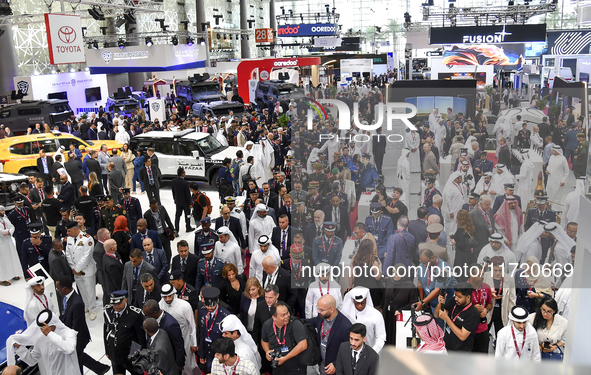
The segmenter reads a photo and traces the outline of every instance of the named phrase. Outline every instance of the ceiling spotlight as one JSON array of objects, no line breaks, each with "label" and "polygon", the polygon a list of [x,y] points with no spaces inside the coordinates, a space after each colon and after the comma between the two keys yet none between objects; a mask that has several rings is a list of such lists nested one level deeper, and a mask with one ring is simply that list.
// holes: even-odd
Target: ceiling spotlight
[{"label": "ceiling spotlight", "polygon": [[152,38],[151,37],[147,37],[146,36],[145,41],[146,46],[151,47],[153,44]]},{"label": "ceiling spotlight", "polygon": [[129,24],[137,24],[133,9],[128,11],[124,12],[124,20]]},{"label": "ceiling spotlight", "polygon": [[71,73],[74,73],[75,71],[74,67],[73,69],[72,67],[70,70]]},{"label": "ceiling spotlight", "polygon": [[95,49],[99,49],[99,46],[97,41],[94,41],[92,44],[92,48]]},{"label": "ceiling spotlight", "polygon": [[192,46],[194,43],[194,39],[192,37],[188,36],[187,39],[186,43],[188,46]]},{"label": "ceiling spotlight", "polygon": [[199,38],[199,43],[202,45],[206,44],[205,43],[205,39],[203,38]]},{"label": "ceiling spotlight", "polygon": [[92,49],[92,42],[88,42],[87,47],[88,49]]},{"label": "ceiling spotlight", "polygon": [[104,21],[105,19],[104,13],[101,8],[102,7],[93,6],[93,7],[88,9],[88,12],[91,17],[95,20],[99,20]]},{"label": "ceiling spotlight", "polygon": [[121,49],[125,48],[125,41],[121,39],[119,39],[118,42],[118,47]]},{"label": "ceiling spotlight", "polygon": [[249,40],[249,36],[247,34],[246,39],[247,40]]},{"label": "ceiling spotlight", "polygon": [[174,46],[178,45],[179,41],[178,40],[178,36],[174,35],[173,35],[171,39],[171,41]]}]

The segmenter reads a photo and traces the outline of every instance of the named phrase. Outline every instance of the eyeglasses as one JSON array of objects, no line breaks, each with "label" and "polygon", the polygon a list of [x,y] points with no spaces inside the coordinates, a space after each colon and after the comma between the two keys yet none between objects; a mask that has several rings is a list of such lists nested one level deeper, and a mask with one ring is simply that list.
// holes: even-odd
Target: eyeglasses
[{"label": "eyeglasses", "polygon": [[554,313],[554,311],[550,309],[551,310],[546,309],[542,307],[543,308],[540,308],[542,314],[547,315],[553,315]]}]

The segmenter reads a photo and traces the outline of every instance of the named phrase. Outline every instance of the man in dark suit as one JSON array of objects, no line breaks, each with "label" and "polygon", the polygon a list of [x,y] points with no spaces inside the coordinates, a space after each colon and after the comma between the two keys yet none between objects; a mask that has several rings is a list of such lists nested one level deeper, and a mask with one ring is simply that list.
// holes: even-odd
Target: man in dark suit
[{"label": "man in dark suit", "polygon": [[90,122],[85,122],[81,124],[79,124],[79,131],[82,136],[82,139],[87,140],[89,140],[89,130],[91,126]]},{"label": "man in dark suit", "polygon": [[428,208],[426,206],[422,206],[417,209],[417,219],[410,221],[408,226],[407,231],[414,236],[415,240],[415,245],[413,253],[413,260],[415,263],[418,258],[418,245],[421,243],[426,242],[428,237],[427,226],[427,221],[429,214]]},{"label": "man in dark suit", "polygon": [[119,290],[122,284],[124,268],[124,266],[121,261],[116,255],[117,245],[115,241],[111,239],[105,240],[103,245],[105,250],[101,260],[103,285],[106,297],[102,299],[108,302],[108,296],[113,292]]},{"label": "man in dark suit", "polygon": [[327,206],[325,206],[323,210],[325,214],[325,221],[333,221],[337,223],[337,230],[335,234],[338,237],[344,240],[350,235],[351,231],[350,218],[350,214],[347,206],[341,204],[341,200],[338,195],[334,195],[330,200],[330,204]]},{"label": "man in dark suit", "polygon": [[143,323],[143,327],[148,337],[147,348],[153,351],[157,356],[156,365],[162,374],[171,375],[178,375],[179,371],[176,366],[174,353],[172,345],[168,335],[166,331],[159,328],[158,322],[153,318],[146,318]]},{"label": "man in dark suit", "polygon": [[493,201],[493,206],[491,212],[493,216],[495,215],[500,208],[504,202],[507,196],[511,196],[515,197],[519,206],[522,210],[524,209],[521,205],[521,198],[518,196],[514,194],[515,190],[515,184],[511,183],[507,184],[504,184],[505,195],[504,193],[503,195],[497,194],[497,195],[494,202]]},{"label": "man in dark suit", "polygon": [[174,233],[177,237],[177,233],[164,206],[159,206],[159,202],[155,199],[150,199],[150,209],[144,213],[144,219],[146,220],[148,229],[151,230],[157,231],[161,241],[162,246],[160,248],[164,250],[167,259],[172,259],[170,239],[167,234],[167,230]]},{"label": "man in dark suit", "polygon": [[189,246],[186,240],[181,240],[177,242],[177,247],[178,255],[174,256],[172,260],[172,264],[171,271],[178,269],[180,269],[183,275],[183,280],[187,281],[191,285],[196,282],[197,276],[197,266],[199,261],[198,257],[194,254],[189,252]]},{"label": "man in dark suit", "polygon": [[304,235],[305,244],[312,247],[315,238],[324,234],[323,225],[324,220],[325,216],[324,212],[320,210],[316,210],[313,214],[313,218],[314,222],[307,225],[303,231]]},{"label": "man in dark suit", "polygon": [[159,304],[154,300],[148,300],[143,306],[144,315],[148,318],[156,319],[159,323],[159,327],[167,333],[171,343],[173,350],[176,365],[180,373],[180,368],[185,367],[185,356],[184,343],[179,323],[173,316],[166,312],[161,310]]},{"label": "man in dark suit", "polygon": [[163,249],[155,248],[153,242],[150,238],[143,239],[143,258],[154,267],[158,279],[161,284],[165,284],[168,280],[168,276],[169,262]]},{"label": "man in dark suit", "polygon": [[137,249],[143,249],[143,239],[147,238],[151,238],[156,248],[162,248],[162,243],[160,237],[156,231],[147,229],[147,221],[142,218],[137,221],[137,232],[132,237],[130,248],[131,249],[139,248]]},{"label": "man in dark suit", "polygon": [[160,282],[156,279],[149,273],[144,273],[146,274],[141,275],[139,279],[141,287],[138,286],[136,293],[136,307],[142,308],[145,302],[149,300],[154,300],[158,302],[162,299],[161,294],[161,286]]},{"label": "man in dark suit", "polygon": [[291,247],[293,231],[297,230],[289,225],[289,219],[286,214],[279,216],[279,226],[273,228],[271,239],[273,245],[279,250],[280,256],[282,260],[288,259],[290,255],[289,252]]},{"label": "man in dark suit", "polygon": [[62,184],[60,180],[60,174],[58,173],[58,169],[63,168],[62,160],[62,156],[60,155],[56,155],[55,158],[55,162],[51,165],[50,170],[50,175],[52,183],[56,188],[59,193],[60,193]]},{"label": "man in dark suit", "polygon": [[[261,330],[264,323],[271,318],[270,308],[277,302],[280,295],[279,293],[279,289],[275,284],[270,284],[265,289],[265,299],[257,303],[257,305],[254,320],[252,336],[254,341],[257,343],[261,343]],[[261,346],[259,344],[259,353],[261,354],[262,364],[261,373],[269,372],[271,371],[270,362],[266,359],[266,355],[263,351]]]},{"label": "man in dark suit", "polygon": [[510,171],[511,169],[511,151],[509,146],[507,145],[505,137],[500,137],[498,141],[500,146],[498,154],[498,164],[505,164],[508,170]]},{"label": "man in dark suit", "polygon": [[178,234],[180,231],[180,217],[184,214],[186,229],[187,233],[196,230],[192,228],[190,222],[190,207],[192,202],[190,189],[189,188],[189,182],[185,178],[185,170],[180,166],[177,171],[177,178],[173,179],[171,185],[172,195],[176,206],[175,217],[175,229]]},{"label": "man in dark suit", "polygon": [[92,123],[91,125],[90,123],[90,127],[87,131],[87,140],[93,141],[94,140],[98,140],[98,137],[96,124]]},{"label": "man in dark suit", "polygon": [[225,226],[229,228],[229,229],[234,235],[241,249],[244,249],[248,247],[243,235],[241,225],[239,219],[231,216],[231,210],[227,206],[223,206],[221,210],[221,217],[215,218],[215,224],[216,232],[220,227]]},{"label": "man in dark suit", "polygon": [[120,202],[121,208],[122,206],[127,213],[128,219],[128,227],[132,235],[137,232],[137,222],[143,215],[140,202],[138,198],[131,197],[130,193],[131,189],[129,188],[122,188],[123,198]]},{"label": "man in dark suit", "polygon": [[262,186],[263,191],[263,195],[259,196],[259,199],[262,199],[263,203],[277,211],[278,207],[278,201],[277,196],[278,196],[275,192],[271,190],[269,183],[265,182]]},{"label": "man in dark suit", "polygon": [[[317,341],[327,349],[321,353],[322,360],[319,367],[324,368],[326,373],[334,373],[337,357],[341,343],[349,342],[349,330],[352,324],[347,317],[336,309],[336,299],[331,294],[327,294],[318,299],[318,317],[305,320],[315,326],[317,331]],[[323,328],[330,324],[331,321],[333,323],[329,331]]]},{"label": "man in dark suit", "polygon": [[126,187],[125,180],[125,176],[121,170],[116,169],[114,162],[109,162],[108,167],[108,179],[110,190],[110,194],[115,202],[120,202],[123,196],[122,189]]},{"label": "man in dark suit", "polygon": [[36,218],[43,222],[46,227],[47,225],[45,222],[42,210],[42,206],[41,204],[45,198],[44,187],[44,180],[41,178],[36,178],[34,187],[29,189],[29,193],[28,196],[32,204],[38,208],[34,210]]},{"label": "man in dark suit", "polygon": [[58,195],[58,199],[61,203],[63,208],[67,208],[72,207],[74,203],[76,198],[76,194],[75,189],[72,183],[68,182],[68,178],[66,174],[60,175],[60,181],[62,184],[62,188],[60,194]]},{"label": "man in dark suit", "polygon": [[153,166],[150,158],[146,158],[144,162],[144,167],[141,168],[139,172],[139,177],[147,194],[148,200],[155,199],[160,203],[160,197],[159,192],[160,186],[161,172],[157,166]]},{"label": "man in dark suit", "polygon": [[95,172],[96,175],[98,180],[100,181],[102,174],[102,170],[100,164],[97,159],[98,155],[98,153],[95,149],[90,152],[90,158],[86,160],[86,164],[88,171],[89,174],[93,172]]},{"label": "man in dark suit", "polygon": [[265,287],[272,283],[279,288],[279,299],[290,306],[294,306],[298,295],[291,289],[291,276],[290,271],[277,265],[273,257],[269,256],[263,259],[263,276],[262,285]]},{"label": "man in dark suit", "polygon": [[128,291],[128,303],[135,306],[136,292],[137,288],[141,287],[139,284],[139,277],[146,273],[151,273],[155,279],[157,278],[155,268],[143,259],[143,254],[141,249],[132,249],[130,255],[130,261],[125,263],[122,280],[122,289]]},{"label": "man in dark suit", "polygon": [[[73,275],[72,270],[67,261],[65,257],[65,253],[63,251],[63,242],[59,239],[54,239],[52,242],[52,248],[49,253],[48,260],[49,258],[49,269],[50,275],[54,280],[58,280],[64,277],[69,277],[73,280]],[[58,301],[60,301],[62,296],[58,294]],[[59,306],[60,310],[61,312],[61,306]]]},{"label": "man in dark suit", "polygon": [[365,325],[361,323],[355,323],[349,329],[349,342],[343,342],[339,348],[336,363],[335,362],[336,375],[373,375],[377,374],[379,365],[379,355],[368,345],[366,345],[366,336],[367,330]]},{"label": "man in dark suit", "polygon": [[76,194],[76,198],[79,197],[79,188],[83,185],[84,179],[84,175],[81,163],[75,159],[75,153],[68,153],[69,159],[64,165],[64,166],[71,179],[71,182],[74,187]]},{"label": "man in dark suit", "polygon": [[153,148],[150,147],[146,150],[147,156],[146,160],[147,159],[151,160],[152,167],[159,168],[159,160],[157,156],[155,153]]},{"label": "man in dark suit", "polygon": [[478,245],[474,252],[474,257],[477,259],[481,249],[489,243],[490,234],[492,234],[495,228],[495,224],[494,217],[491,211],[491,198],[487,195],[480,195],[478,206],[469,213],[475,228],[474,237],[477,241]]},{"label": "man in dark suit", "polygon": [[39,172],[43,175],[44,181],[46,185],[52,185],[52,180],[50,172],[51,172],[51,167],[54,162],[53,158],[50,156],[46,156],[45,150],[41,149],[39,152],[39,158],[37,158],[37,168]]},{"label": "man in dark suit", "polygon": [[85,318],[85,306],[81,297],[77,292],[73,290],[71,277],[66,276],[56,280],[56,288],[59,294],[64,296],[61,308],[60,320],[68,327],[77,331],[76,351],[81,373],[83,365],[97,374],[105,374],[111,367],[97,361],[83,351],[91,339],[90,333]]}]

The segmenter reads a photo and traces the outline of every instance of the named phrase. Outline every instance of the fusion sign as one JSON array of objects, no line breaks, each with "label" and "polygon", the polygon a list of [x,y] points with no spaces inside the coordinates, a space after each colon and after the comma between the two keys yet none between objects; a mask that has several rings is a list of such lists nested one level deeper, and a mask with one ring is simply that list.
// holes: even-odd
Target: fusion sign
[{"label": "fusion sign", "polygon": [[281,25],[277,27],[277,33],[278,37],[285,37],[308,36],[332,36],[337,34],[338,28],[337,24],[325,23],[321,23],[317,24],[311,24],[289,25]]},{"label": "fusion sign", "polygon": [[50,14],[45,14],[45,20],[49,51],[50,63],[54,65],[63,64],[82,63],[86,61],[84,49],[84,44],[82,32],[80,16],[72,15]]},{"label": "fusion sign", "polygon": [[486,26],[462,27],[432,27],[430,30],[430,44],[486,44],[544,42],[546,39],[546,24],[536,24],[534,25],[508,25]]}]

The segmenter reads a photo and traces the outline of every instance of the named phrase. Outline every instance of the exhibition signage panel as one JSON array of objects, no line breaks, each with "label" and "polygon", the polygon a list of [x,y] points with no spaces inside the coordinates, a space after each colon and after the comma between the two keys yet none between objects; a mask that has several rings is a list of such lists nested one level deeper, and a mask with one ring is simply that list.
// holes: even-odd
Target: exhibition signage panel
[{"label": "exhibition signage panel", "polygon": [[191,69],[200,68],[205,66],[205,46],[198,44],[190,46],[186,45],[158,44],[150,47],[146,46],[128,46],[122,49],[116,47],[94,50],[87,50],[88,65],[92,74],[107,73],[144,72]]},{"label": "exhibition signage panel", "polygon": [[150,112],[150,119],[151,121],[155,121],[157,119],[162,122],[166,119],[166,116],[164,99],[153,98],[149,98],[148,100]]},{"label": "exhibition signage panel", "polygon": [[324,38],[315,38],[314,41],[314,46],[317,47],[340,47],[342,43],[342,39],[337,37],[326,37]]},{"label": "exhibition signage panel", "polygon": [[317,24],[311,24],[289,25],[281,25],[277,27],[277,33],[278,37],[291,37],[314,36],[327,36],[336,35],[339,27],[335,24],[329,23],[319,23]]},{"label": "exhibition signage panel", "polygon": [[591,31],[583,30],[565,30],[561,31],[548,31],[548,54],[553,55],[566,55],[589,54],[591,45]]},{"label": "exhibition signage panel", "polygon": [[255,29],[255,39],[256,43],[272,43],[274,39],[273,36],[273,29],[271,28],[263,28],[261,29]]},{"label": "exhibition signage panel", "polygon": [[430,30],[430,44],[437,44],[441,45],[450,44],[489,44],[512,43],[545,42],[546,38],[546,24],[536,24],[534,25],[507,25],[485,26],[455,27],[432,27]]},{"label": "exhibition signage panel", "polygon": [[49,52],[50,63],[54,65],[59,64],[64,64],[81,63],[85,62],[85,54],[84,43],[81,25],[81,20],[80,16],[72,15],[50,14],[45,14],[45,21]]}]

